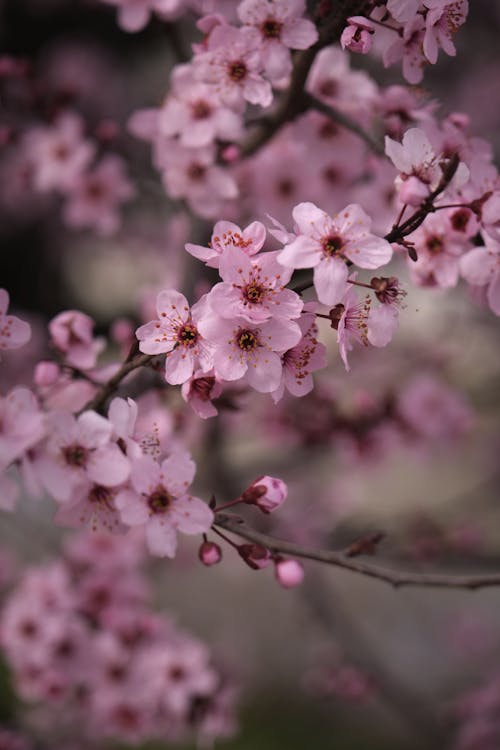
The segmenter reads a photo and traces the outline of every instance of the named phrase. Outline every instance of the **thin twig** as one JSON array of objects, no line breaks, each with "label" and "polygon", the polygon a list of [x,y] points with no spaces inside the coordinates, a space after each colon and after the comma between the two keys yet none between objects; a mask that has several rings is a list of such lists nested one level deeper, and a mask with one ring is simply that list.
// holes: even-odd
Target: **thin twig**
[{"label": "thin twig", "polygon": [[395,588],[405,586],[417,586],[459,589],[476,589],[494,586],[500,586],[500,573],[456,575],[407,572],[402,572],[394,570],[347,556],[345,551],[325,550],[315,550],[256,531],[245,522],[242,518],[232,514],[218,513],[215,518],[215,525],[225,529],[247,540],[267,548],[273,552],[321,562],[389,583]]},{"label": "thin twig", "polygon": [[309,108],[320,112],[336,123],[360,137],[369,147],[373,152],[381,156],[384,156],[384,148],[382,143],[374,139],[371,134],[364,130],[360,124],[339,110],[308,93],[305,91],[303,97]]}]

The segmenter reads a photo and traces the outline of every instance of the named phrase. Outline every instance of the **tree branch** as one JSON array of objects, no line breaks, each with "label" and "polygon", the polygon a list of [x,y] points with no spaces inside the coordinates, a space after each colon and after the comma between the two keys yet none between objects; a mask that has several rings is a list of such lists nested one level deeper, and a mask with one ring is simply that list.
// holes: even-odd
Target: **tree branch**
[{"label": "tree branch", "polygon": [[242,538],[265,547],[271,551],[299,558],[308,559],[324,563],[385,582],[396,588],[404,586],[417,586],[472,590],[492,586],[500,586],[500,573],[458,575],[417,573],[413,572],[401,572],[347,556],[345,551],[325,550],[313,550],[294,543],[279,539],[257,531],[251,527],[240,517],[233,514],[217,513],[213,524],[237,535]]},{"label": "tree branch", "polygon": [[[249,157],[270,140],[281,128],[285,124],[291,121],[311,107],[311,100],[305,90],[307,78],[314,61],[319,51],[326,46],[339,40],[342,31],[346,25],[348,16],[364,14],[374,4],[369,0],[335,0],[331,2],[325,2],[321,0],[318,4],[315,12],[319,33],[319,37],[316,43],[307,49],[295,54],[290,84],[280,100],[277,107],[271,115],[263,120],[240,146],[241,158]],[[338,118],[336,121],[348,128],[347,121],[351,125],[356,125],[346,117],[342,123]]]},{"label": "tree branch", "polygon": [[153,359],[155,355],[141,354],[131,359],[127,359],[114,376],[102,386],[98,392],[83,408],[80,413],[87,410],[94,410],[99,412],[104,406],[109,397],[116,391],[121,382],[128,374],[137,369],[150,363]]}]

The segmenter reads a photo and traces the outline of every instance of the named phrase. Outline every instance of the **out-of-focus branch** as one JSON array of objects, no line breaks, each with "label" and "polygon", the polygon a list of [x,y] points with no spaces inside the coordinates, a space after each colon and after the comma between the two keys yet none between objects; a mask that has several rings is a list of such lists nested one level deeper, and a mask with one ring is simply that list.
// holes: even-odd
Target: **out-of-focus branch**
[{"label": "out-of-focus branch", "polygon": [[384,567],[349,556],[345,550],[313,550],[294,543],[279,539],[257,531],[251,527],[240,517],[233,514],[217,513],[213,524],[237,535],[242,538],[266,548],[272,552],[320,562],[340,568],[385,582],[396,588],[406,586],[416,586],[471,590],[494,586],[500,586],[500,573],[468,574],[467,575],[430,573],[403,572]]},{"label": "out-of-focus branch", "polygon": [[346,129],[352,132],[364,141],[374,153],[383,156],[384,152],[383,144],[375,140],[372,135],[365,130],[354,120],[339,110],[327,104],[321,100],[306,92],[303,95],[305,101],[308,105],[308,109],[312,109],[322,113],[334,122],[340,125]]},{"label": "out-of-focus branch", "polygon": [[153,359],[154,355],[140,354],[126,361],[115,374],[112,378],[111,378],[103,385],[95,396],[85,405],[81,411],[91,410],[100,411],[105,405],[109,397],[113,395],[118,388],[123,379],[130,373],[139,368],[148,365]]},{"label": "out-of-focus branch", "polygon": [[[296,53],[289,87],[283,94],[277,107],[271,115],[260,121],[240,147],[241,158],[245,158],[253,154],[273,137],[281,128],[285,124],[312,107],[311,100],[305,89],[307,78],[314,61],[319,51],[326,46],[339,40],[342,31],[346,25],[348,16],[361,15],[369,11],[374,4],[369,0],[321,0],[316,4],[313,14],[318,25],[319,37],[316,43],[308,49]],[[354,125],[348,117],[343,123],[336,121],[348,128],[347,122]]]}]

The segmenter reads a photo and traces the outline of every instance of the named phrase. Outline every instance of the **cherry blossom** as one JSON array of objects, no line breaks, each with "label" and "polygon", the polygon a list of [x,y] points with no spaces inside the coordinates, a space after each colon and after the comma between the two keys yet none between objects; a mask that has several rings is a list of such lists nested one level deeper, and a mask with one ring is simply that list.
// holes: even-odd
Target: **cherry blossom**
[{"label": "cherry blossom", "polygon": [[196,414],[203,419],[218,415],[218,410],[213,401],[221,396],[222,392],[222,386],[212,369],[206,373],[201,370],[196,370],[191,377],[182,384],[181,393],[182,397],[186,403],[188,403]]},{"label": "cherry blossom", "polygon": [[212,352],[210,344],[200,333],[198,324],[206,309],[206,299],[201,300],[190,309],[186,297],[175,290],[164,290],[157,296],[157,307],[158,319],[141,326],[136,332],[141,352],[152,354],[167,353],[165,375],[167,382],[174,384],[182,384],[192,376],[194,369],[200,366],[204,373],[212,368]]},{"label": "cherry blossom", "polygon": [[31,326],[26,322],[13,315],[8,315],[7,312],[9,305],[9,293],[4,289],[0,288],[0,350],[13,349],[23,346],[31,339]]},{"label": "cherry blossom", "polygon": [[375,29],[373,24],[367,19],[361,16],[354,16],[347,19],[348,25],[344,30],[341,37],[341,45],[343,49],[348,49],[353,52],[357,52],[365,54],[370,51],[372,44],[372,39]]},{"label": "cherry blossom", "polygon": [[269,513],[280,507],[286,499],[288,494],[288,489],[286,484],[279,478],[266,475],[258,478],[242,493],[241,498],[242,502],[258,507],[263,513]]},{"label": "cherry blossom", "polygon": [[246,375],[249,385],[258,391],[265,393],[275,391],[280,384],[282,369],[281,354],[296,345],[301,337],[301,330],[296,322],[279,318],[274,318],[259,325],[252,324],[242,318],[228,320],[212,315],[203,319],[199,326],[201,333],[214,344],[214,372],[220,379],[229,381],[238,380]]},{"label": "cherry blossom", "polygon": [[54,412],[49,415],[50,436],[46,446],[46,450],[38,460],[36,469],[45,487],[59,502],[68,502],[75,491],[80,490],[90,482],[107,487],[113,487],[125,481],[131,472],[129,462],[118,446],[111,441],[113,426],[109,421],[92,411],[86,411],[76,418],[65,412]]},{"label": "cherry blossom", "polygon": [[[387,154],[400,173],[395,183],[399,193],[400,200],[404,203],[419,206],[438,185],[442,176],[440,161],[424,131],[417,128],[413,128],[406,131],[401,144],[386,136],[385,141],[385,149]],[[461,161],[450,184],[456,187],[462,186],[469,179],[469,169]]]},{"label": "cherry blossom", "polygon": [[266,238],[266,228],[260,221],[251,222],[244,230],[232,222],[220,221],[215,224],[210,242],[208,247],[187,243],[184,248],[193,256],[204,261],[208,267],[218,268],[222,254],[227,248],[239,248],[249,256],[253,256],[261,250]]},{"label": "cherry blossom", "polygon": [[243,251],[238,248],[224,250],[220,260],[219,272],[224,282],[214,285],[207,297],[207,303],[215,313],[226,319],[240,317],[252,323],[264,322],[273,317],[292,319],[299,318],[303,305],[301,298],[294,292],[283,287],[290,279],[292,271],[284,268],[277,261],[275,252],[262,254],[253,260]]},{"label": "cherry blossom", "polygon": [[310,311],[311,307],[316,308],[315,304],[307,303],[307,311],[302,314],[298,321],[303,336],[297,345],[282,355],[282,378],[279,386],[271,395],[275,404],[279,401],[287,389],[294,397],[301,397],[310,393],[314,386],[312,374],[313,372],[326,366],[326,347],[317,340],[318,332],[314,312]]},{"label": "cherry blossom", "polygon": [[98,354],[104,349],[105,342],[102,338],[94,339],[93,335],[94,321],[88,315],[76,310],[69,310],[60,313],[49,322],[49,329],[53,345],[64,355],[66,362],[70,365],[83,370],[90,369],[95,366]]},{"label": "cherry blossom", "polygon": [[64,191],[72,186],[90,164],[95,155],[96,147],[90,140],[83,137],[84,129],[83,119],[72,112],[68,112],[60,115],[52,125],[43,127],[37,127],[30,130],[27,136],[28,140],[26,144],[30,151],[33,167],[33,182],[36,189],[41,191],[60,190]]},{"label": "cherry blossom", "polygon": [[362,268],[377,268],[388,263],[392,255],[392,249],[387,241],[370,233],[371,220],[357,204],[349,205],[333,218],[311,203],[302,203],[294,208],[293,215],[299,234],[293,242],[285,246],[278,256],[279,262],[288,267],[297,268],[314,268],[314,285],[320,302],[331,305],[337,303],[345,292],[348,274],[347,262],[353,263]]},{"label": "cherry blossom", "polygon": [[131,477],[131,488],[120,491],[114,501],[120,513],[122,521],[129,526],[144,525],[149,549],[153,555],[174,557],[177,545],[177,531],[187,534],[200,534],[209,530],[213,520],[213,513],[202,500],[187,494],[188,489],[194,477],[195,464],[186,452],[176,452],[159,464],[149,456],[144,456],[132,462]]},{"label": "cherry blossom", "polygon": [[107,155],[95,167],[79,176],[73,184],[63,211],[64,220],[71,228],[93,228],[100,234],[106,236],[115,233],[119,228],[121,221],[118,209],[122,203],[128,201],[134,196],[135,192],[132,184],[126,175],[125,164],[119,156]]},{"label": "cherry blossom", "polygon": [[207,51],[198,55],[194,62],[194,73],[200,80],[213,84],[223,103],[237,111],[241,110],[245,100],[251,103],[267,107],[271,104],[273,96],[270,83],[261,76],[263,63],[258,44],[258,36],[253,29],[238,29],[222,23],[213,29],[209,36]]},{"label": "cherry blossom", "polygon": [[460,258],[458,262],[461,275],[472,285],[477,286],[486,287],[487,300],[491,309],[496,315],[500,315],[500,243],[484,234],[484,246],[477,247],[468,251]]},{"label": "cherry blossom", "polygon": [[305,0],[258,0],[242,0],[238,6],[238,15],[242,23],[257,30],[260,38],[260,50],[266,74],[271,81],[279,81],[289,75],[291,68],[291,58],[289,49],[307,49],[315,43],[318,37],[318,33],[313,23],[302,17],[305,11]]}]

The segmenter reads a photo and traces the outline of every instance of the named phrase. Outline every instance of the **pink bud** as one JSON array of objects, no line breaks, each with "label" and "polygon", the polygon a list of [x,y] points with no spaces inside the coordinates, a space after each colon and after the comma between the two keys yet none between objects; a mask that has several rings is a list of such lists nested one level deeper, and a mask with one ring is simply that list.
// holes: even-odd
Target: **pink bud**
[{"label": "pink bud", "polygon": [[55,362],[47,361],[42,361],[36,364],[34,375],[34,383],[38,386],[50,386],[56,383],[60,375],[60,368]]},{"label": "pink bud", "polygon": [[232,144],[223,149],[221,155],[222,159],[227,163],[232,163],[236,161],[240,158],[241,151],[239,147],[233,144]]},{"label": "pink bud", "polygon": [[211,566],[216,564],[220,562],[222,558],[222,551],[219,545],[213,542],[206,541],[201,544],[199,550],[198,555],[201,562],[206,566]]},{"label": "pink bud", "polygon": [[292,588],[301,584],[304,577],[304,570],[301,564],[297,561],[293,559],[288,559],[280,558],[276,561],[275,568],[275,575],[278,582],[285,588]]},{"label": "pink bud", "polygon": [[240,555],[247,564],[250,567],[255,570],[261,569],[267,567],[271,563],[272,557],[270,551],[266,548],[257,544],[242,544],[237,548]]},{"label": "pink bud", "polygon": [[285,500],[287,496],[287,485],[281,479],[269,476],[263,476],[254,481],[242,494],[241,498],[244,503],[255,505],[265,513],[270,513],[282,504]]}]

